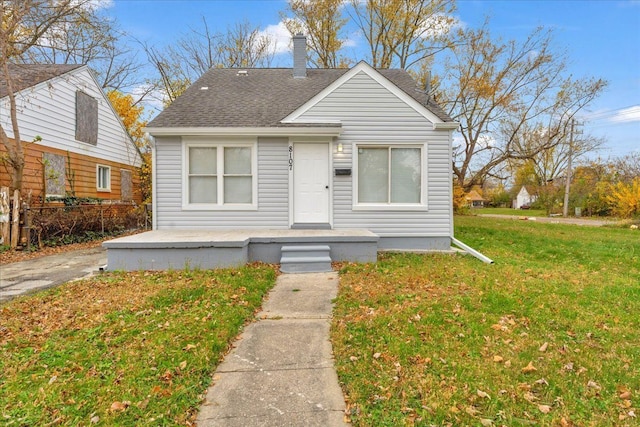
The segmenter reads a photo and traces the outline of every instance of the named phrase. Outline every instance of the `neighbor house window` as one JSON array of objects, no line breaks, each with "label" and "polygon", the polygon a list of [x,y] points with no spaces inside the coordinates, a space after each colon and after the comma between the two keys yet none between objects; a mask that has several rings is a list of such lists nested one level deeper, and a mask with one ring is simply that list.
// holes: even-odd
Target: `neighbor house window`
[{"label": "neighbor house window", "polygon": [[65,157],[58,154],[44,152],[42,155],[43,159],[42,160],[44,172],[45,194],[46,197],[55,196],[65,196]]},{"label": "neighbor house window", "polygon": [[98,137],[98,100],[81,91],[76,91],[76,123],[75,136],[76,140],[93,145],[97,145]]},{"label": "neighbor house window", "polygon": [[186,150],[186,192],[185,199],[187,207],[222,207],[245,208],[255,206],[255,190],[255,149],[254,145],[217,144],[215,145],[187,145]]},{"label": "neighbor house window", "polygon": [[111,191],[111,169],[109,166],[97,165],[97,191]]},{"label": "neighbor house window", "polygon": [[418,205],[423,204],[423,189],[422,146],[357,146],[357,204],[364,205]]}]

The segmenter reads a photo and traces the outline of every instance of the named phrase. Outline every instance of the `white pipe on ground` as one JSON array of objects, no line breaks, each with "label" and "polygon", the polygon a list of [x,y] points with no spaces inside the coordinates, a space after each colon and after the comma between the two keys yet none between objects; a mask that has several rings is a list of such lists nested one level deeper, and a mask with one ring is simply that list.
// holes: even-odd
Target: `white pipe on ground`
[{"label": "white pipe on ground", "polygon": [[455,237],[451,236],[451,239],[452,243],[478,259],[486,263],[492,264],[495,262],[494,261],[472,248],[455,238]]}]

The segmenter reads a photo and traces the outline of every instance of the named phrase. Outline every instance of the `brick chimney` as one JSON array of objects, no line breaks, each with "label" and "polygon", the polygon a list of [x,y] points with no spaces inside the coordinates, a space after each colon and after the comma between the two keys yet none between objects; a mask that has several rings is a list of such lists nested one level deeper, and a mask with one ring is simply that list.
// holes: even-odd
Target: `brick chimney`
[{"label": "brick chimney", "polygon": [[298,32],[293,38],[293,78],[306,78],[306,36]]}]

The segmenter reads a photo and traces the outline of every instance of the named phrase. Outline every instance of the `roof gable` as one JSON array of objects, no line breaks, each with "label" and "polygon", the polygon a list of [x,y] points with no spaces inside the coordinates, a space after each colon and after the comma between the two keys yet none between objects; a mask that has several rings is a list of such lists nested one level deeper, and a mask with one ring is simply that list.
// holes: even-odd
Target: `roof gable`
[{"label": "roof gable", "polygon": [[[382,73],[399,72],[406,74],[413,83],[413,79],[403,70],[377,70],[361,60],[357,65],[341,76],[282,120],[283,123],[294,123],[303,115],[337,89],[360,73],[364,73],[379,84],[408,105],[419,114],[428,120],[433,123],[449,121],[443,111],[441,117],[432,111],[423,104],[403,90],[398,86]],[[418,91],[414,82],[413,87],[414,91]]]},{"label": "roof gable", "polygon": [[[9,72],[12,83],[14,93],[16,93],[72,71],[83,66],[75,64],[8,64]],[[0,99],[9,95],[8,85],[4,75],[0,75]]]},{"label": "roof gable", "polygon": [[317,101],[354,75],[364,70],[415,108],[431,118],[435,122],[449,122],[453,121],[439,107],[430,101],[424,93],[417,90],[414,80],[403,70],[376,70],[362,62],[351,69],[307,69],[307,78],[294,78],[290,68],[252,69],[210,69],[167,108],[148,124],[148,129],[171,128],[199,128],[262,128],[301,125],[290,118],[296,113],[302,112],[311,105],[312,99]]}]

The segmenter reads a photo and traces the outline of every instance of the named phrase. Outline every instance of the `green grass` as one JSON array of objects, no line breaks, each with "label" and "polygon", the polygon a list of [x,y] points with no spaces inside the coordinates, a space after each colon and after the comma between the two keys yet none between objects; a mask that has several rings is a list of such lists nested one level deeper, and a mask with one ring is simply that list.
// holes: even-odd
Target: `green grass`
[{"label": "green grass", "polygon": [[109,273],[93,279],[67,284],[51,291],[19,299],[0,306],[0,424],[8,426],[80,425],[110,425],[145,426],[191,425],[213,372],[244,324],[252,319],[266,292],[274,285],[276,274],[272,266],[256,265],[235,270],[167,272],[163,273]]},{"label": "green grass", "polygon": [[511,426],[638,426],[640,382],[640,232],[628,229],[596,228],[471,217],[456,218],[456,237],[495,260],[495,265],[486,265],[469,256],[396,254],[384,254],[376,265],[348,265],[341,270],[341,286],[334,313],[332,338],[339,377],[346,393],[353,426],[445,425],[450,426],[506,425]]},{"label": "green grass", "polygon": [[472,208],[470,212],[474,215],[490,214],[505,215],[525,216],[530,217],[542,217],[547,216],[546,212],[541,209],[529,209],[525,210],[508,208],[500,208],[487,207],[483,208]]}]

